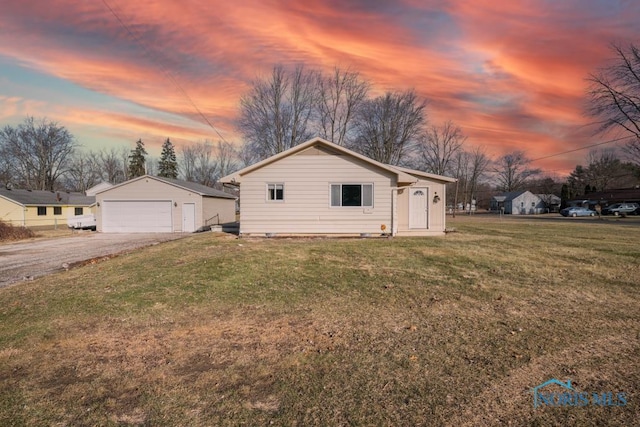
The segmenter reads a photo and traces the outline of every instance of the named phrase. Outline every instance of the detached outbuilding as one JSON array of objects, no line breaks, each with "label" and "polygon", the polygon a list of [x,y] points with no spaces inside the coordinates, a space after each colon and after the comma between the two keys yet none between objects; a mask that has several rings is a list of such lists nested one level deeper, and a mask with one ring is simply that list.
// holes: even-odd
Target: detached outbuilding
[{"label": "detached outbuilding", "polygon": [[445,185],[456,179],[384,164],[320,138],[315,138],[222,178],[220,182],[238,185],[240,189],[240,235],[260,235],[353,234],[423,236],[445,234]]},{"label": "detached outbuilding", "polygon": [[193,232],[213,225],[235,223],[236,197],[227,193],[196,183],[174,179],[145,175],[96,192],[96,218],[98,231],[108,233],[169,232]]}]

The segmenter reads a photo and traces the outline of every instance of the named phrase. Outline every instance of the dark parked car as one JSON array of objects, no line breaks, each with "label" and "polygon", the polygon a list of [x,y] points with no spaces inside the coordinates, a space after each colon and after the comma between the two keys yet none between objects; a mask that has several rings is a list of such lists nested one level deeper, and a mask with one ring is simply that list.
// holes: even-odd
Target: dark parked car
[{"label": "dark parked car", "polygon": [[640,206],[636,203],[617,203],[606,207],[602,209],[601,213],[604,215],[613,215],[617,216],[622,215],[636,214],[638,209]]},{"label": "dark parked car", "polygon": [[561,210],[560,214],[566,217],[590,216],[592,217],[596,215],[596,212],[587,208],[583,207],[568,207]]}]

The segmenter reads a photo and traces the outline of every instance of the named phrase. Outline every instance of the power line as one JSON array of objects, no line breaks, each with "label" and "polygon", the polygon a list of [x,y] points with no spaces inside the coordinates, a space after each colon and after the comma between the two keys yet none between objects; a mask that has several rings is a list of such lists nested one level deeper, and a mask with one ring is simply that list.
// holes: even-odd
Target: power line
[{"label": "power line", "polygon": [[589,145],[583,146],[579,148],[566,151],[546,156],[541,157],[531,160],[531,162],[554,157],[574,152],[583,150],[585,149],[612,143],[620,141],[628,138],[632,138],[634,136],[625,136],[622,137],[606,141]]},{"label": "power line", "polygon": [[210,128],[214,130],[217,135],[226,143],[229,143],[204,114],[185,90],[179,83],[172,74],[161,62],[157,60],[149,47],[143,42],[141,38],[136,35],[109,4],[106,0],[102,0],[104,4],[107,8],[120,24],[134,40],[138,44],[141,46],[149,58],[153,61],[160,67],[167,77],[176,87],[193,107]]}]

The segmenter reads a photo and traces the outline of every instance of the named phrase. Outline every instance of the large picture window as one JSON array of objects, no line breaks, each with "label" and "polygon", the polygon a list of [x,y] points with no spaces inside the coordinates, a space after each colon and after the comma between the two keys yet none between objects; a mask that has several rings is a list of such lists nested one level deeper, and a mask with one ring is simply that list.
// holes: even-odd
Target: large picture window
[{"label": "large picture window", "polygon": [[284,201],[284,184],[281,183],[277,184],[267,184],[267,201]]},{"label": "large picture window", "polygon": [[331,184],[331,207],[373,207],[373,184]]}]

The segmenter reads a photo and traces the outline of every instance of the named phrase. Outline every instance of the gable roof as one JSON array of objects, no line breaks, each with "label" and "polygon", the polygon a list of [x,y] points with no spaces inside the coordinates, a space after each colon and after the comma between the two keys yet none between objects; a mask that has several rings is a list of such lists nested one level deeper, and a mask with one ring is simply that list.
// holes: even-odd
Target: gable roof
[{"label": "gable roof", "polygon": [[267,158],[261,161],[230,174],[219,180],[224,183],[241,183],[242,177],[256,170],[290,156],[301,152],[313,146],[322,146],[345,155],[353,157],[397,176],[397,183],[402,183],[409,184],[417,182],[418,175],[435,179],[451,182],[451,178],[443,177],[409,169],[393,166],[382,163],[326,140],[316,137],[296,146]]},{"label": "gable roof", "polygon": [[502,193],[498,195],[493,196],[493,199],[499,202],[510,201],[512,201],[517,198],[521,195],[530,191],[526,190],[518,190],[520,191],[515,191]]},{"label": "gable roof", "polygon": [[151,179],[162,182],[169,185],[193,192],[205,197],[212,197],[221,198],[236,199],[236,197],[230,194],[204,185],[197,183],[176,179],[147,175],[143,175],[105,189],[98,191],[97,194],[103,193],[122,186],[130,184],[130,183],[144,179]]},{"label": "gable roof", "polygon": [[458,180],[455,178],[449,177],[441,175],[434,174],[422,171],[407,168],[398,166],[394,166],[388,165],[391,167],[419,178],[424,178],[446,182],[455,182]]},{"label": "gable roof", "polygon": [[95,196],[86,196],[82,193],[77,192],[73,192],[38,190],[12,189],[0,188],[0,197],[4,198],[24,206],[31,206],[35,205],[44,206],[60,206],[64,205],[83,206],[90,206],[95,203]]}]

